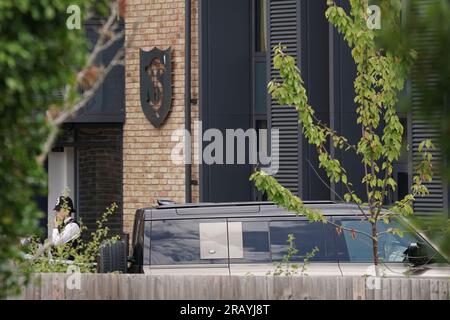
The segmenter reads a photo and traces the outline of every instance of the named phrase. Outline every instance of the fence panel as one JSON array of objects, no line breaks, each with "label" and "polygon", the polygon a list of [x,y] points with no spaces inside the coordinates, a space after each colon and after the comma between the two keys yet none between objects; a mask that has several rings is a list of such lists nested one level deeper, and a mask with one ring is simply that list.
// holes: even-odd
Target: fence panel
[{"label": "fence panel", "polygon": [[250,300],[282,299],[287,300],[303,300],[307,299],[322,300],[326,299],[337,300],[418,300],[449,300],[450,279],[387,278],[381,278],[374,282],[362,277],[309,277],[237,276],[193,276],[173,275],[155,276],[131,274],[124,275],[114,274],[34,274],[27,287],[23,288],[21,295],[9,299],[44,300],[76,300],[83,299],[116,300],[124,299],[153,300],[181,299],[196,300],[210,299],[237,300],[243,299]]}]

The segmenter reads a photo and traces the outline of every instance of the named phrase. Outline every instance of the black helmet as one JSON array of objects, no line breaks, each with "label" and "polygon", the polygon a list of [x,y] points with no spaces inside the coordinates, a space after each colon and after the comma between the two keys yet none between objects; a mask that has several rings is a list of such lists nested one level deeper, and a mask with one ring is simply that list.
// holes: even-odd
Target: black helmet
[{"label": "black helmet", "polygon": [[72,199],[69,197],[63,196],[59,196],[56,201],[56,202],[55,206],[53,210],[59,211],[62,208],[66,207],[70,212],[71,213],[75,212],[75,211]]}]

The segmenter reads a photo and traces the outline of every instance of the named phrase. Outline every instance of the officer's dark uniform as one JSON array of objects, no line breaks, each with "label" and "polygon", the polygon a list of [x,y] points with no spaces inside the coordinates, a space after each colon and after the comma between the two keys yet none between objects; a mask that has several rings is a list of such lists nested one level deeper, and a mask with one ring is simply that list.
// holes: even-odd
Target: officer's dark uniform
[{"label": "officer's dark uniform", "polygon": [[[80,230],[80,225],[73,217],[69,217],[64,220],[64,222],[56,228],[53,229],[52,236],[52,243],[55,247],[59,245],[65,244],[69,244],[68,248],[77,248],[79,244]],[[75,212],[72,201],[69,197],[65,197],[61,196],[57,200],[54,210],[58,211],[63,207],[69,210],[71,214]]]}]

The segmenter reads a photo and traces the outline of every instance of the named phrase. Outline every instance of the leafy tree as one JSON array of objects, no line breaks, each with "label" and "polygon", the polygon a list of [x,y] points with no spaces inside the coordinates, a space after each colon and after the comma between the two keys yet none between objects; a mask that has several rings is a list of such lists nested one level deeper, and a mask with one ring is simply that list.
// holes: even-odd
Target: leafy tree
[{"label": "leafy tree", "polygon": [[[350,144],[349,140],[329,128],[315,117],[313,107],[309,105],[305,88],[294,58],[284,53],[281,45],[274,48],[274,68],[279,71],[280,81],[273,80],[269,84],[268,89],[273,98],[278,100],[280,105],[292,105],[297,109],[302,131],[308,142],[316,147],[320,167],[325,171],[331,182],[342,184],[346,192],[342,199],[356,204],[361,211],[365,220],[371,224],[370,234],[354,229],[347,230],[336,224],[338,234],[345,230],[351,233],[354,239],[358,234],[368,237],[372,240],[373,262],[375,266],[379,266],[378,239],[381,234],[378,230],[377,222],[389,223],[392,212],[403,215],[411,215],[413,211],[412,206],[415,197],[427,194],[428,190],[423,183],[430,181],[432,177],[431,157],[432,142],[428,140],[421,143],[419,148],[423,158],[417,165],[410,194],[393,204],[388,212],[382,209],[389,194],[396,190],[397,185],[393,177],[393,162],[398,160],[401,152],[403,128],[396,110],[398,95],[402,90],[407,76],[409,61],[402,60],[391,51],[377,47],[377,31],[368,28],[367,24],[368,0],[350,0],[351,8],[349,13],[330,0],[325,15],[329,22],[341,33],[351,49],[351,54],[356,65],[357,73],[354,83],[357,123],[361,128],[361,137],[356,144]],[[310,221],[320,221],[333,224],[324,217],[320,211],[305,207],[301,199],[295,196],[264,171],[257,171],[251,177],[258,189],[267,194],[268,198],[283,207],[298,214],[307,216]],[[360,158],[365,174],[362,181],[356,182],[363,184],[365,190],[364,194],[357,194],[352,182],[348,180],[347,170],[328,150],[328,144],[351,153]],[[394,12],[395,19],[400,20],[400,7],[393,1],[390,9]],[[387,232],[401,235],[401,230],[390,228]],[[415,52],[409,52],[412,60]]]},{"label": "leafy tree", "polygon": [[[378,45],[386,47],[404,60],[408,61],[414,72],[414,83],[422,99],[416,101],[422,117],[426,118],[437,113],[441,114],[441,122],[437,124],[441,128],[440,146],[444,153],[446,160],[439,169],[443,169],[443,171],[450,180],[450,141],[448,137],[450,133],[449,93],[450,81],[450,27],[450,2],[446,0],[436,0],[424,2],[419,0],[410,0],[403,10],[403,14],[406,18],[401,24],[395,23],[390,11],[383,9],[386,13],[383,19],[384,23]],[[402,108],[411,112],[411,103],[401,103]],[[412,50],[417,58],[411,61],[409,54]],[[405,101],[409,102],[412,98],[410,94],[405,97]]]},{"label": "leafy tree", "polygon": [[[37,233],[37,221],[41,215],[33,199],[37,190],[42,194],[46,193],[46,176],[42,166],[56,134],[58,125],[82,106],[86,96],[78,94],[80,84],[88,82],[95,90],[103,77],[89,71],[93,70],[92,60],[89,54],[89,46],[83,29],[68,29],[65,24],[69,16],[66,10],[71,5],[77,5],[80,9],[82,22],[94,14],[102,16],[109,13],[111,1],[79,0],[43,0],[39,1],[17,0],[1,0],[0,6],[0,114],[0,298],[5,297],[7,290],[18,291],[18,275],[11,262],[21,259],[19,247],[21,238]],[[64,98],[60,99],[57,94],[64,88]],[[108,29],[109,38],[113,38],[114,30]],[[59,111],[65,117],[58,117]]]},{"label": "leafy tree", "polygon": [[[450,23],[450,2],[446,0],[435,0],[431,1],[409,0],[402,10],[405,18],[400,25],[392,18],[391,11],[383,9],[383,26],[379,40],[379,46],[388,48],[403,60],[408,61],[412,70],[411,77],[415,85],[415,94],[419,95],[422,99],[416,99],[415,117],[423,117],[430,125],[436,125],[441,134],[437,141],[444,157],[440,159],[435,159],[435,170],[439,170],[446,179],[447,183],[450,182],[450,129],[449,95],[450,81]],[[415,217],[414,222],[418,227],[423,229],[435,242],[440,244],[440,248],[450,256],[450,227],[449,212],[447,211],[430,218]],[[411,112],[412,92],[408,92],[400,101],[401,108],[406,112]],[[411,51],[415,52],[416,59],[412,60],[409,54]],[[440,121],[436,121],[438,114]]]}]

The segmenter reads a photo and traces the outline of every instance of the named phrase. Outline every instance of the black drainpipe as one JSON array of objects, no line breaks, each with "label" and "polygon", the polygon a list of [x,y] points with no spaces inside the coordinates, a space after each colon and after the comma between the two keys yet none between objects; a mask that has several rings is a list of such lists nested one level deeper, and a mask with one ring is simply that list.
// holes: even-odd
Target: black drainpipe
[{"label": "black drainpipe", "polygon": [[192,203],[192,196],[191,183],[192,177],[191,156],[191,146],[190,142],[191,126],[191,0],[185,0],[185,79],[185,104],[184,108],[185,112],[185,131],[189,134],[189,138],[185,140],[185,146],[184,150],[185,158],[185,203]]}]

